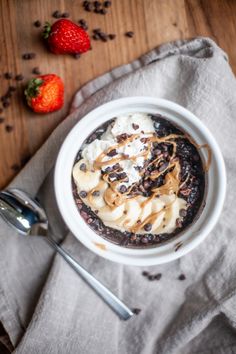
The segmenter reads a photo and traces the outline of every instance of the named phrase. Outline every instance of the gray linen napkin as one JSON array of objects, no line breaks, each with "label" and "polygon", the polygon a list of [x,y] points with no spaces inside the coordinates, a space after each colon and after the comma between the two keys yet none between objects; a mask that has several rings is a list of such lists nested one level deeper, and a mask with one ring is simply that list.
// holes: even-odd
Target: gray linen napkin
[{"label": "gray linen napkin", "polygon": [[[222,353],[236,353],[236,247],[235,230],[236,210],[235,206],[236,192],[234,177],[236,170],[235,156],[236,116],[236,83],[225,54],[211,39],[197,38],[190,41],[180,41],[163,45],[129,64],[115,69],[85,85],[76,95],[72,107],[72,112],[54,132],[48,140],[11,184],[39,197],[47,212],[55,235],[64,240],[64,246],[90,271],[110,288],[130,306],[141,308],[141,313],[127,322],[120,321],[111,311],[72,270],[59,255],[55,255],[43,238],[36,237],[31,239],[17,236],[4,222],[0,221],[0,320],[15,349],[15,353],[46,353],[121,354]],[[119,265],[96,256],[80,244],[69,232],[63,223],[56,206],[53,188],[53,169],[58,151],[65,136],[79,119],[98,105],[116,98],[136,95],[146,95],[170,99],[186,107],[197,115],[211,130],[222,149],[228,171],[228,191],[224,210],[217,226],[204,243],[191,253],[176,261],[159,266],[150,267],[149,271],[162,273],[161,281],[149,282],[141,274],[143,268]],[[184,282],[177,279],[181,272],[187,276]]]}]

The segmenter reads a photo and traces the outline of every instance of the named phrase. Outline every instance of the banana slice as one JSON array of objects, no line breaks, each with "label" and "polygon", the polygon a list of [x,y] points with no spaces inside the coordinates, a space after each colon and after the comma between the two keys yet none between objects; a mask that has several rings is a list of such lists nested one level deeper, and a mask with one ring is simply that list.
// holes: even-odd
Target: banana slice
[{"label": "banana slice", "polygon": [[96,191],[100,192],[98,194],[98,195],[91,193],[90,192],[87,198],[87,202],[92,209],[97,210],[98,210],[106,205],[104,198],[104,194],[108,187],[108,184],[104,181],[100,181],[100,183],[96,187]]},{"label": "banana slice", "polygon": [[[76,163],[73,169],[73,177],[79,192],[80,191],[82,190],[88,192],[97,186],[100,180],[101,173],[99,170],[91,171],[91,170],[88,163],[86,159],[82,159]],[[81,170],[81,165],[85,163],[86,168],[85,170]]]},{"label": "banana slice", "polygon": [[116,224],[127,229],[128,228],[134,225],[137,221],[141,212],[141,208],[138,202],[134,199],[129,199],[125,204],[125,208],[123,216],[120,219],[116,220]]},{"label": "banana slice", "polygon": [[170,233],[174,231],[176,227],[176,221],[179,216],[180,209],[186,209],[186,202],[184,199],[180,198],[176,198],[176,200],[170,204],[169,205],[168,209],[167,209],[163,220],[161,224],[155,231],[155,233]]},{"label": "banana slice", "polygon": [[141,221],[141,222],[145,220],[152,212],[152,200],[149,200],[147,203],[147,198],[140,196],[136,199],[140,206],[141,210],[142,210],[139,218]]},{"label": "banana slice", "polygon": [[104,222],[104,223],[107,221],[113,221],[119,219],[123,214],[125,207],[125,205],[123,204],[114,208],[110,208],[109,206],[105,206],[99,210],[98,215]]}]

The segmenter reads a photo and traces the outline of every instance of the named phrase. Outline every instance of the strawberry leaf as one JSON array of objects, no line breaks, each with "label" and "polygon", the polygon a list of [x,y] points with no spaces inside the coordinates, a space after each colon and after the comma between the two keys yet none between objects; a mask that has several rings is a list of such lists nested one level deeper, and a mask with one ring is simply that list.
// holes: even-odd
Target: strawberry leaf
[{"label": "strawberry leaf", "polygon": [[27,98],[27,99],[37,97],[37,96],[39,93],[40,92],[39,89],[43,82],[44,81],[40,78],[35,78],[30,80],[26,89],[24,92]]},{"label": "strawberry leaf", "polygon": [[43,38],[46,39],[49,37],[51,30],[51,26],[49,22],[45,22],[45,24],[43,34]]}]

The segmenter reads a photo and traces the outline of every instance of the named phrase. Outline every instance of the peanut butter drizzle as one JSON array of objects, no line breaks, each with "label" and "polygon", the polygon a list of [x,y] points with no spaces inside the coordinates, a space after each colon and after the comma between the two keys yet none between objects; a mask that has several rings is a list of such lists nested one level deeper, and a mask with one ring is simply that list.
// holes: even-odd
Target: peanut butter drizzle
[{"label": "peanut butter drizzle", "polygon": [[[156,179],[168,170],[174,167],[172,171],[166,174],[165,178],[165,182],[161,187],[153,188],[152,191],[152,195],[145,200],[141,205],[142,209],[157,196],[164,194],[169,194],[173,193],[177,195],[182,186],[186,183],[189,178],[189,174],[187,177],[180,185],[180,181],[179,177],[180,173],[180,165],[178,160],[171,163],[175,157],[178,144],[170,139],[183,138],[187,138],[197,149],[206,148],[208,152],[208,160],[204,167],[204,171],[208,172],[211,162],[211,158],[212,156],[210,148],[208,144],[199,145],[186,133],[182,135],[172,134],[160,138],[156,136],[146,137],[147,141],[147,149],[135,156],[131,156],[121,155],[106,161],[102,161],[111,150],[119,148],[136,139],[141,134],[134,134],[120,143],[109,148],[98,156],[94,163],[94,169],[100,169],[102,166],[111,165],[126,159],[132,160],[136,160],[138,157],[143,156],[147,158],[151,149],[151,143],[155,142],[160,143],[168,143],[173,145],[172,157],[168,166],[164,170],[148,177],[152,180]],[[137,198],[137,195],[127,198],[127,196],[135,186],[135,184],[129,187],[125,193],[120,193],[115,187],[127,178],[117,181],[109,181],[109,173],[103,175],[103,181],[99,182],[99,184],[88,193],[88,200],[91,202],[92,193],[96,190],[101,189],[101,186],[104,181],[108,183],[110,187],[105,190],[103,198],[104,198],[106,204],[112,209],[116,208],[116,207],[125,203],[126,199],[130,199]],[[130,231],[135,233],[142,228],[147,223],[153,223],[158,215],[165,210],[168,210],[174,201],[164,207],[160,211],[151,214],[141,223],[130,228]],[[150,162],[149,167],[153,164],[159,164],[163,156],[159,156],[154,160]],[[129,220],[127,220],[124,224],[128,224]],[[155,134],[152,132],[146,133],[147,134]],[[140,172],[140,176],[144,173]],[[114,170],[110,172],[116,172]]]}]

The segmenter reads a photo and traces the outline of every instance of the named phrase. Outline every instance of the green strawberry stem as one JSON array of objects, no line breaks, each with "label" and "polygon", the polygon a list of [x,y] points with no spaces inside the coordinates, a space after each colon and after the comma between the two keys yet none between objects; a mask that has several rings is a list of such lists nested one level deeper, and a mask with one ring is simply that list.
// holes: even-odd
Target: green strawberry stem
[{"label": "green strawberry stem", "polygon": [[30,80],[26,89],[24,92],[26,96],[27,100],[31,98],[33,98],[37,96],[39,92],[39,87],[42,85],[43,81],[41,78],[35,78]]},{"label": "green strawberry stem", "polygon": [[46,39],[49,37],[51,30],[51,26],[49,22],[45,22],[45,24],[43,34],[43,38]]}]

